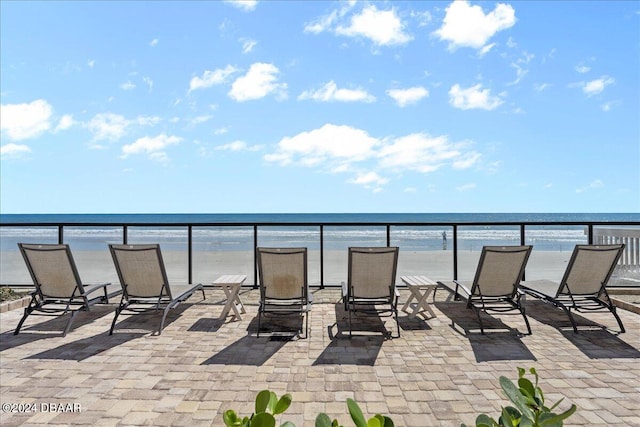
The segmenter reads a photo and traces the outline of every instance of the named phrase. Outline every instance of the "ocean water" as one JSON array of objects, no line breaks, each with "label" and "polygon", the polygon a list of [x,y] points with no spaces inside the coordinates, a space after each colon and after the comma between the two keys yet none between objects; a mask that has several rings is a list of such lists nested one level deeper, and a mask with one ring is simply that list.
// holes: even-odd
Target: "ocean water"
[{"label": "ocean water", "polygon": [[[519,223],[525,223],[526,244],[534,244],[537,250],[567,250],[578,244],[587,242],[586,222],[632,222],[632,228],[640,228],[640,214],[629,213],[414,213],[380,213],[306,214],[24,214],[0,214],[0,250],[17,250],[17,242],[56,243],[58,234],[57,224],[64,224],[64,240],[78,250],[103,250],[107,244],[123,242],[123,224],[128,224],[128,243],[162,243],[163,249],[186,250],[188,238],[186,224],[193,224],[193,251],[233,250],[244,251],[253,249],[254,224],[258,224],[258,246],[306,246],[311,250],[320,248],[320,227],[308,223],[323,223],[324,249],[341,249],[348,246],[386,245],[386,223],[394,223],[390,232],[391,244],[399,246],[404,250],[441,250],[452,246],[453,223],[458,224],[458,248],[473,250],[485,245],[519,244],[520,238]],[[470,223],[518,223],[515,225],[463,225]],[[560,225],[537,225],[541,222],[554,222]],[[430,223],[427,227],[415,223]]]}]

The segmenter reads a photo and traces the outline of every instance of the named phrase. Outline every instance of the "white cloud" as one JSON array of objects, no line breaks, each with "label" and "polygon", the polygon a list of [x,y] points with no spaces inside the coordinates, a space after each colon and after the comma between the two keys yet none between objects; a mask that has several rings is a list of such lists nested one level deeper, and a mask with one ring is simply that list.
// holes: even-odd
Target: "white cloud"
[{"label": "white cloud", "polygon": [[231,5],[244,11],[252,11],[256,9],[258,2],[257,0],[225,0],[225,2]]},{"label": "white cloud", "polygon": [[594,189],[603,188],[604,184],[601,180],[597,179],[587,185],[580,188],[576,189],[576,193],[582,193],[586,191]]},{"label": "white cloud", "polygon": [[277,75],[279,74],[278,68],[269,63],[253,63],[246,75],[237,78],[233,83],[229,95],[233,99],[239,102],[263,98],[270,94],[275,94],[277,98],[286,98],[286,93],[287,85],[284,83],[279,83]]},{"label": "white cloud", "polygon": [[601,78],[594,80],[581,84],[583,92],[588,96],[593,96],[602,93],[606,87],[614,83],[615,79],[611,77],[607,76],[602,76]]},{"label": "white cloud", "polygon": [[149,87],[149,92],[151,92],[153,88],[153,80],[150,79],[152,78],[147,77],[143,77],[142,79],[145,84]]},{"label": "white cloud", "polygon": [[274,151],[264,156],[265,161],[279,164],[283,166],[292,165],[315,168],[327,173],[345,173],[351,175],[349,182],[363,185],[374,190],[389,182],[389,177],[384,177],[385,171],[397,174],[412,171],[423,173],[429,173],[446,166],[455,169],[465,169],[477,164],[482,155],[469,148],[471,142],[452,142],[446,136],[434,137],[421,133],[417,133],[395,138],[376,138],[369,135],[366,131],[345,125],[326,124],[320,128],[281,139]]},{"label": "white cloud", "polygon": [[534,84],[534,90],[537,92],[541,92],[545,90],[550,87],[551,87],[551,84],[547,83],[536,83],[538,84]]},{"label": "white cloud", "polygon": [[421,133],[416,133],[397,138],[380,149],[378,153],[380,167],[391,168],[398,171],[411,170],[423,173],[432,172],[448,164],[457,169],[469,168],[481,158],[478,153],[471,151],[467,153],[463,153],[467,143],[452,143],[446,136],[434,137]]},{"label": "white cloud", "polygon": [[365,131],[348,126],[341,125],[326,124],[320,128],[308,132],[304,132],[292,137],[286,137],[281,140],[275,153],[266,155],[264,160],[277,162],[284,165],[291,163],[306,164],[315,163],[319,160],[323,161],[327,160],[334,164],[337,163],[341,164],[359,161],[372,157],[374,153],[374,147],[380,144],[379,140],[368,135]]},{"label": "white cloud", "polygon": [[242,50],[243,54],[246,54],[252,51],[255,46],[257,45],[257,41],[250,39],[240,39],[240,40],[242,44]]},{"label": "white cloud", "polygon": [[[406,32],[406,27],[394,9],[386,10],[379,10],[375,5],[369,4],[357,13],[350,14],[356,6],[356,1],[341,2],[341,7],[305,25],[304,31],[310,33],[317,34],[327,31],[341,36],[354,37],[361,37],[371,40],[375,45],[380,46],[402,45],[412,40],[412,36]],[[417,16],[422,24],[426,18],[431,18],[428,14]]]},{"label": "white cloud", "polygon": [[461,185],[456,187],[456,190],[461,192],[468,191],[475,189],[478,186],[474,183],[469,183],[467,184]]},{"label": "white cloud", "polygon": [[372,40],[375,44],[381,46],[400,45],[408,42],[414,38],[405,32],[405,26],[397,15],[394,9],[388,10],[378,10],[375,5],[368,5],[358,14],[352,16],[349,26],[337,26],[335,34],[353,37],[364,37]]},{"label": "white cloud", "polygon": [[226,82],[227,78],[239,70],[229,64],[223,69],[218,69],[214,71],[206,70],[201,77],[196,76],[191,79],[190,84],[189,92],[193,91],[193,90],[206,88]]},{"label": "white cloud", "polygon": [[592,69],[591,68],[585,65],[581,64],[575,67],[575,70],[579,73],[583,74],[588,72]]},{"label": "white cloud", "polygon": [[155,38],[148,44],[152,47],[154,47],[158,45],[159,40],[156,38]]},{"label": "white cloud", "polygon": [[214,117],[211,115],[201,115],[195,117],[190,121],[190,125],[195,126],[199,124],[204,123],[212,119]]},{"label": "white cloud", "polygon": [[503,103],[502,99],[497,96],[491,96],[489,89],[482,89],[481,83],[469,88],[463,89],[457,83],[449,90],[449,101],[452,106],[456,108],[465,110],[470,109],[478,109],[493,110]]},{"label": "white cloud", "polygon": [[459,47],[469,47],[481,50],[497,32],[510,28],[516,23],[515,10],[508,4],[498,3],[494,10],[485,15],[480,5],[471,6],[467,0],[453,1],[446,9],[446,15],[440,28],[433,33],[442,40],[449,42],[449,49],[455,49]]},{"label": "white cloud", "polygon": [[15,141],[37,137],[46,131],[50,129],[51,125],[50,121],[53,110],[51,105],[46,101],[41,98],[30,103],[14,104],[6,104],[0,105],[0,131],[5,134],[10,139]]},{"label": "white cloud", "polygon": [[128,128],[133,125],[146,126],[152,126],[160,122],[160,118],[153,116],[140,116],[133,120],[130,120],[121,115],[110,113],[101,113],[94,116],[86,125],[86,126],[93,135],[93,141],[105,140],[116,141],[123,137],[127,132]]},{"label": "white cloud", "polygon": [[179,144],[182,140],[182,138],[175,136],[168,136],[164,134],[153,137],[143,137],[138,139],[132,144],[124,145],[122,148],[122,157],[125,158],[133,154],[139,154],[144,153],[148,154],[151,159],[158,161],[167,161],[168,157],[164,149],[171,145]]},{"label": "white cloud", "polygon": [[130,81],[128,81],[126,82],[121,84],[120,87],[121,89],[126,91],[135,89],[136,85]]},{"label": "white cloud", "polygon": [[26,154],[30,153],[31,149],[26,145],[20,145],[11,143],[0,146],[0,155],[3,159],[8,158],[19,158]]},{"label": "white cloud", "polygon": [[332,101],[351,102],[365,102],[370,103],[375,101],[375,97],[366,92],[365,90],[360,88],[354,89],[347,89],[341,88],[339,89],[334,81],[330,81],[323,86],[322,88],[315,91],[305,91],[297,97],[300,100],[310,99],[316,101],[328,102]]},{"label": "white cloud", "polygon": [[416,103],[423,98],[429,96],[429,92],[426,88],[419,86],[409,88],[405,89],[391,89],[386,91],[387,95],[394,99],[400,107],[404,107],[407,105]]},{"label": "white cloud", "polygon": [[76,123],[73,118],[72,115],[67,114],[62,116],[59,121],[58,124],[55,129],[56,132],[69,129],[70,128]]},{"label": "white cloud", "polygon": [[87,65],[89,68],[93,68],[95,64],[95,60],[89,60],[87,61]]},{"label": "white cloud", "polygon": [[238,140],[239,141],[234,141],[230,143],[215,147],[216,150],[232,151],[236,152],[241,151],[259,151],[263,146],[257,145],[249,146],[246,142]]}]

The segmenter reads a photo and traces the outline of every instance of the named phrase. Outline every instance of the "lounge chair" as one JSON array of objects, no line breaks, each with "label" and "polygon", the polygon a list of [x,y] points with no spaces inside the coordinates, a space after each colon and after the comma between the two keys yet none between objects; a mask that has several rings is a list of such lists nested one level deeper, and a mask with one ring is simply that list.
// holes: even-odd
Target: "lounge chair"
[{"label": "lounge chair", "polygon": [[400,329],[398,321],[398,303],[399,293],[395,285],[399,247],[350,247],[348,255],[348,282],[342,284],[342,290],[345,309],[348,313],[349,337],[352,337],[352,313],[360,312],[373,314],[390,313],[395,319],[397,331],[397,337],[400,337]]},{"label": "lounge chair", "polygon": [[612,245],[576,245],[560,283],[545,280],[524,282],[520,285],[520,289],[527,294],[560,308],[568,315],[575,333],[579,333],[571,311],[584,312],[602,310],[609,310],[615,317],[622,333],[624,333],[625,329],[607,292],[606,286],[624,250],[624,244],[614,244]]},{"label": "lounge chair", "polygon": [[108,303],[110,298],[118,295],[122,292],[119,286],[108,283],[84,286],[79,275],[69,246],[65,244],[30,244],[18,243],[19,248],[35,286],[35,290],[31,294],[31,299],[24,311],[24,315],[14,331],[14,335],[18,334],[27,317],[31,314],[46,315],[63,315],[69,312],[70,318],[63,332],[63,337],[67,334],[76,315],[81,311],[90,311],[90,307],[99,303]]},{"label": "lounge chair", "polygon": [[531,329],[523,306],[520,300],[523,295],[517,288],[522,279],[526,265],[532,249],[530,245],[522,246],[483,246],[477,269],[472,283],[467,283],[455,280],[451,282],[438,282],[442,285],[454,291],[456,298],[461,297],[467,301],[467,308],[472,309],[476,312],[480,325],[481,333],[485,334],[480,311],[489,312],[505,313],[517,310],[523,317],[529,334],[531,334]]},{"label": "lounge chair", "polygon": [[198,290],[202,291],[203,299],[205,299],[203,284],[169,284],[159,244],[137,244],[135,245],[109,245],[110,250],[122,288],[122,299],[115,313],[109,334],[113,334],[117,319],[121,312],[127,310],[133,313],[142,313],[159,310],[163,305],[163,313],[157,333],[161,334],[169,310],[186,300]]},{"label": "lounge chair", "polygon": [[[258,327],[257,336],[260,336],[262,316],[267,314],[282,315],[290,315],[295,314],[306,317],[304,338],[308,337],[309,312],[311,308],[311,300],[308,290],[307,265],[307,248],[273,248],[257,247],[257,258],[260,287],[260,300],[258,312]],[[302,324],[297,335],[302,334]]]}]

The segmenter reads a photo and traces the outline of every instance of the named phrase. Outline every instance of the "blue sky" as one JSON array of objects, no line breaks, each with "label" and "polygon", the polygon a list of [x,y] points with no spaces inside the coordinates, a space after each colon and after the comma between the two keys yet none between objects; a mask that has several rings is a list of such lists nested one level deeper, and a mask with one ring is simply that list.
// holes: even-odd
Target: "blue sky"
[{"label": "blue sky", "polygon": [[397,2],[247,1],[31,2],[1,1],[1,213],[465,212],[639,212],[640,204],[640,3],[629,1]]}]

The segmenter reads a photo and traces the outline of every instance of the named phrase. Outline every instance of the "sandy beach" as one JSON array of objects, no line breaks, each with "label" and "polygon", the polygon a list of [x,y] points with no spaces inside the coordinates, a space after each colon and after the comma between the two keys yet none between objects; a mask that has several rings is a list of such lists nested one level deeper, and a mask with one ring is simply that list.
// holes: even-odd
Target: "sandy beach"
[{"label": "sandy beach", "polygon": [[[193,255],[193,281],[197,283],[209,283],[221,274],[247,274],[245,285],[254,285],[253,253],[249,251],[196,251]],[[453,254],[451,250],[433,251],[404,251],[400,249],[397,284],[401,284],[399,277],[403,275],[425,275],[435,280],[449,280],[453,278]],[[118,282],[117,275],[108,249],[103,251],[72,251],[82,280],[88,283],[105,282]],[[560,281],[572,251],[537,251],[534,248],[525,271],[527,280],[546,279]],[[30,284],[31,280],[20,253],[16,251],[2,251],[1,259],[0,284]],[[347,277],[347,250],[330,250],[324,252],[324,286],[338,286]],[[179,251],[163,251],[163,256],[170,281],[186,282],[188,278],[188,265],[187,252]],[[480,252],[467,250],[458,252],[458,280],[472,280],[477,266]],[[311,286],[318,286],[320,282],[320,253],[316,250],[310,250],[308,254],[308,277]],[[616,276],[611,283],[615,284]]]}]

